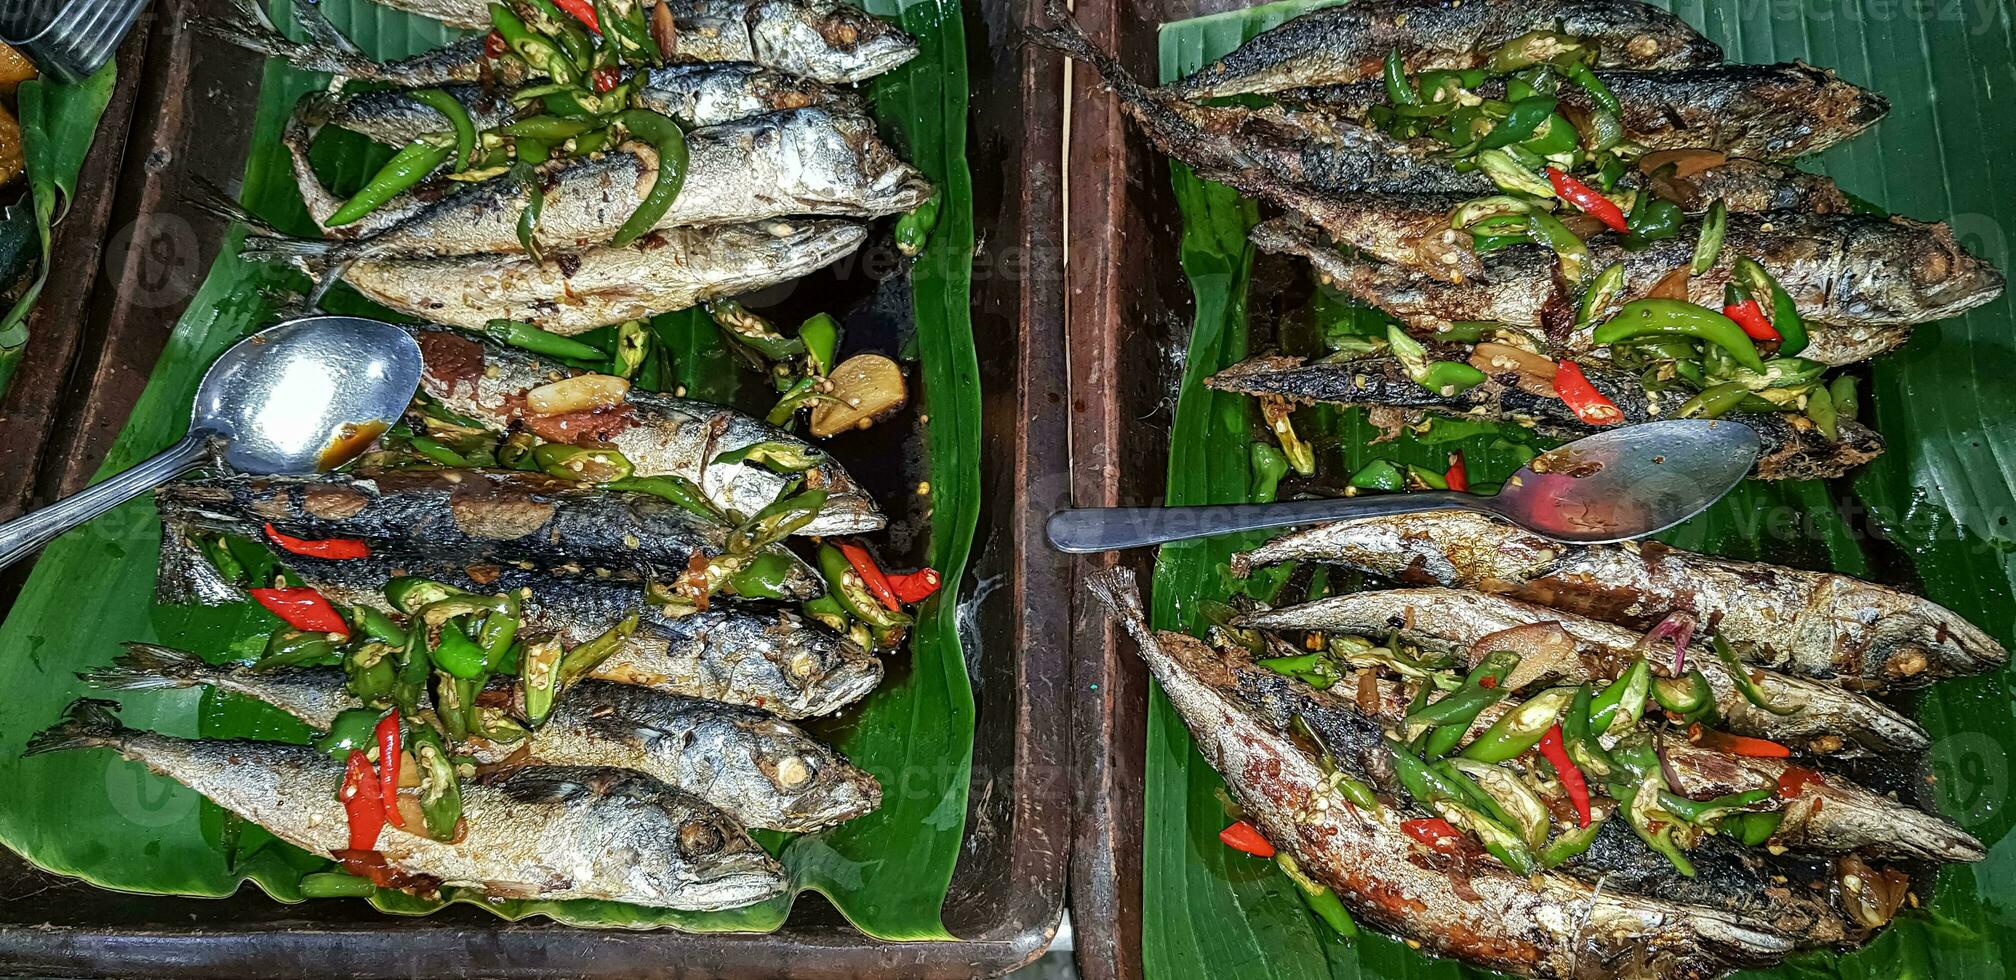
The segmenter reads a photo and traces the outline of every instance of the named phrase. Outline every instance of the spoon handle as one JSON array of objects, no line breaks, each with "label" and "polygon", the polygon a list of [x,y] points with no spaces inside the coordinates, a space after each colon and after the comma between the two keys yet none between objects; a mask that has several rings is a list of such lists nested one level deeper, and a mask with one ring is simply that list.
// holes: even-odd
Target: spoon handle
[{"label": "spoon handle", "polygon": [[163,452],[139,464],[46,507],[0,525],[0,568],[4,568],[40,548],[66,531],[88,521],[194,467],[205,458],[207,437],[199,433],[191,433]]},{"label": "spoon handle", "polygon": [[1052,546],[1067,553],[1087,553],[1153,545],[1208,536],[1338,520],[1452,509],[1492,512],[1486,497],[1443,491],[1286,502],[1175,507],[1138,507],[1067,509],[1052,514],[1045,529]]}]

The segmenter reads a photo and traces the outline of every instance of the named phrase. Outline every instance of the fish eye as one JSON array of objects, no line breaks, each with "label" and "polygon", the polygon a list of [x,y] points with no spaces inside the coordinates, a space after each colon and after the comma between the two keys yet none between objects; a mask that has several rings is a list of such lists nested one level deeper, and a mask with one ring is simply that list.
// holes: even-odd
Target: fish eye
[{"label": "fish eye", "polygon": [[809,783],[817,774],[817,768],[812,760],[801,756],[792,755],[784,757],[775,764],[772,780],[782,789],[791,790],[800,788]]},{"label": "fish eye", "polygon": [[788,668],[793,675],[802,679],[809,679],[817,676],[821,666],[819,658],[809,651],[799,651],[791,656],[787,662]]},{"label": "fish eye", "polygon": [[680,826],[678,833],[678,845],[683,855],[689,858],[695,858],[710,855],[721,850],[725,841],[724,834],[710,822],[703,820],[690,820]]}]

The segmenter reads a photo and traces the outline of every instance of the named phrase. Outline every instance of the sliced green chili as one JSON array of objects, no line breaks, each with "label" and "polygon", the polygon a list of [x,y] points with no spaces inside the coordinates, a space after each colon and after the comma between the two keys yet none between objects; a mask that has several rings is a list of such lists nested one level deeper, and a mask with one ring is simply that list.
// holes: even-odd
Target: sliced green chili
[{"label": "sliced green chili", "polygon": [[451,621],[441,629],[439,641],[429,655],[433,664],[440,670],[456,678],[465,680],[484,677],[489,671],[490,663],[486,650],[470,638],[455,622]]},{"label": "sliced green chili", "polygon": [[1382,458],[1370,461],[1350,476],[1347,482],[1348,486],[1358,489],[1397,492],[1404,489],[1404,478],[1398,466],[1391,461]]},{"label": "sliced green chili", "polygon": [[1603,821],[1595,820],[1587,826],[1568,830],[1557,836],[1539,851],[1538,860],[1541,867],[1547,869],[1555,868],[1587,852],[1601,829]]},{"label": "sliced green chili", "polygon": [[367,643],[356,646],[345,654],[342,664],[346,679],[346,687],[353,696],[368,706],[382,707],[392,702],[398,678],[396,653],[406,645],[404,640],[400,644]]},{"label": "sliced green chili", "polygon": [[607,481],[602,484],[605,488],[653,495],[679,506],[698,516],[720,519],[726,516],[691,479],[674,475],[659,475],[644,477],[633,476]]},{"label": "sliced green chili", "polygon": [[1470,743],[1461,753],[1463,757],[1489,763],[1506,761],[1531,749],[1559,719],[1573,698],[1574,690],[1569,688],[1555,688],[1544,691],[1502,715],[1492,726]]},{"label": "sliced green chili", "polygon": [[1634,727],[1642,716],[1652,677],[1648,662],[1639,657],[1616,679],[1592,699],[1590,710],[1590,733],[1596,737]]},{"label": "sliced green chili", "polygon": [[333,662],[337,655],[337,646],[326,633],[312,632],[283,628],[270,633],[263,655],[251,666],[251,670],[260,671],[286,667],[298,667]]},{"label": "sliced green chili", "polygon": [[1736,278],[1759,303],[1768,303],[1771,309],[1770,323],[1781,337],[1778,352],[1782,356],[1796,355],[1808,345],[1808,334],[1793,300],[1760,263],[1747,256],[1741,256],[1735,262],[1733,271]]},{"label": "sliced green chili", "polygon": [[1594,332],[1595,344],[1606,346],[1643,337],[1663,335],[1681,335],[1694,337],[1719,347],[1740,363],[1754,371],[1763,372],[1764,364],[1753,342],[1734,321],[1718,312],[1681,300],[1654,298],[1631,301]]},{"label": "sliced green chili", "polygon": [[447,119],[455,138],[452,171],[461,171],[471,164],[476,141],[476,130],[470,114],[465,106],[446,92],[437,88],[416,89],[411,93],[412,97],[441,113]]},{"label": "sliced green chili", "polygon": [[1612,793],[1626,814],[1627,822],[1640,839],[1656,852],[1666,857],[1683,876],[1691,877],[1695,876],[1695,867],[1672,839],[1672,823],[1663,820],[1655,831],[1650,820],[1637,804],[1638,799],[1645,789],[1637,784],[1612,784]]},{"label": "sliced green chili", "polygon": [[369,879],[340,872],[322,872],[305,875],[301,880],[299,886],[303,898],[344,898],[367,897],[374,895],[378,889]]},{"label": "sliced green chili", "polygon": [[636,210],[626,220],[610,243],[611,247],[622,248],[653,228],[669,209],[684,183],[689,164],[687,143],[683,132],[672,118],[648,109],[629,109],[617,114],[616,119],[630,134],[650,144],[656,152],[657,160],[656,174],[651,188]]},{"label": "sliced green chili", "polygon": [[773,441],[764,441],[751,444],[719,454],[712,462],[717,465],[745,463],[758,465],[777,473],[786,474],[802,472],[824,464],[828,458],[826,454],[816,448],[800,443],[788,443]]},{"label": "sliced green chili", "polygon": [[1698,417],[1710,419],[1718,418],[1734,410],[1751,395],[1750,389],[1741,383],[1729,382],[1712,386],[1698,393],[1683,403],[1675,412],[1676,418],[1689,418]]},{"label": "sliced green chili", "polygon": [[1504,148],[1482,150],[1476,156],[1477,166],[1502,190],[1544,198],[1555,196],[1551,184],[1520,163]]},{"label": "sliced green chili", "polygon": [[579,360],[600,360],[606,356],[602,351],[590,345],[545,330],[533,324],[507,319],[494,319],[487,322],[482,332],[494,341],[550,357]]},{"label": "sliced green chili", "polygon": [[1530,233],[1534,241],[1551,249],[1557,254],[1562,275],[1571,283],[1579,283],[1587,277],[1593,256],[1585,243],[1549,212],[1536,210],[1529,217]]},{"label": "sliced green chili", "polygon": [[423,140],[408,144],[400,150],[357,192],[323,222],[325,227],[336,227],[352,223],[363,218],[424,179],[447,159],[452,148]]},{"label": "sliced green chili", "polygon": [[1720,254],[1726,236],[1727,210],[1724,201],[1718,198],[1711,205],[1702,222],[1690,265],[1691,274],[1698,277],[1706,274],[1715,264]]},{"label": "sliced green chili", "polygon": [[563,689],[589,674],[604,661],[623,648],[640,622],[640,614],[632,611],[626,618],[602,633],[568,651],[563,657],[559,671],[558,687]]},{"label": "sliced green chili", "polygon": [[1652,685],[1653,700],[1666,710],[1684,717],[1696,716],[1714,705],[1713,689],[1697,669],[1690,669],[1685,675],[1677,678],[1657,678]]},{"label": "sliced green chili", "polygon": [[407,743],[419,771],[419,803],[427,836],[438,841],[449,841],[455,839],[462,812],[462,800],[458,777],[451,757],[437,733],[430,726],[408,725]]},{"label": "sliced green chili", "polygon": [[524,648],[519,669],[519,707],[526,721],[535,727],[543,724],[550,715],[559,690],[560,668],[564,653],[560,639],[556,636],[533,641]]},{"label": "sliced green chili", "polygon": [[552,477],[600,485],[604,485],[628,479],[634,474],[634,466],[620,451],[608,448],[596,448],[555,443],[545,443],[533,450],[533,457],[541,470]]},{"label": "sliced green chili", "polygon": [[1857,393],[1857,379],[1852,376],[1844,374],[1835,378],[1828,387],[1837,418],[1846,421],[1855,421],[1859,413],[1859,399]]},{"label": "sliced green chili", "polygon": [[1660,808],[1688,822],[1701,826],[1711,826],[1731,812],[1771,799],[1776,794],[1773,788],[1762,788],[1730,794],[1699,802],[1662,790],[1658,795]]},{"label": "sliced green chili", "polygon": [[1625,284],[1625,263],[1617,262],[1607,267],[1598,274],[1587,289],[1579,306],[1574,329],[1579,332],[1591,323],[1621,295]]},{"label": "sliced green chili", "polygon": [[938,222],[942,204],[942,191],[936,191],[912,210],[899,217],[893,229],[894,240],[900,253],[906,256],[914,256],[922,252]]},{"label": "sliced green chili", "polygon": [[1415,105],[1420,103],[1420,95],[1408,81],[1404,62],[1397,48],[1390,48],[1383,62],[1382,78],[1388,101],[1395,106]]},{"label": "sliced green chili", "polygon": [[1763,845],[1776,833],[1784,818],[1783,810],[1733,814],[1720,822],[1717,828],[1718,832],[1737,840],[1747,846],[1755,847]]},{"label": "sliced green chili", "polygon": [[1829,389],[1824,386],[1816,385],[1807,395],[1805,414],[1815,425],[1824,437],[1831,442],[1839,440],[1839,419]]},{"label": "sliced green chili", "polygon": [[339,761],[346,760],[350,751],[370,751],[376,744],[375,728],[383,716],[381,710],[349,709],[339,713],[331,722],[326,733],[316,739],[313,744],[319,750]]},{"label": "sliced green chili", "polygon": [[1498,123],[1479,143],[1479,149],[1487,151],[1501,148],[1532,138],[1554,113],[1557,102],[1552,97],[1535,96],[1515,103],[1506,118]]},{"label": "sliced green chili", "polygon": [[1285,851],[1276,851],[1275,860],[1280,869],[1297,887],[1309,908],[1337,934],[1347,939],[1357,936],[1356,925],[1333,891],[1310,878],[1300,870],[1293,857]]},{"label": "sliced green chili", "polygon": [[1754,706],[1778,716],[1785,716],[1797,713],[1800,709],[1795,706],[1779,706],[1761,689],[1745,664],[1741,662],[1731,644],[1718,633],[1711,637],[1711,645],[1739,691]]},{"label": "sliced green chili", "polygon": [[1250,449],[1250,460],[1253,477],[1253,483],[1248,498],[1255,503],[1271,502],[1276,499],[1279,482],[1288,473],[1290,466],[1287,457],[1275,446],[1262,442],[1254,442]]}]

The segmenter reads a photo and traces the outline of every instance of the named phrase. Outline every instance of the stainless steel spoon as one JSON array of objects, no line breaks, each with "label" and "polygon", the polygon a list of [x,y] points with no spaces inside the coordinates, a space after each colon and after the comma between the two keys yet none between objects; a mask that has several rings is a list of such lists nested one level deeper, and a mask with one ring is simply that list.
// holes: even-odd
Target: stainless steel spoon
[{"label": "stainless steel spoon", "polygon": [[389,324],[357,317],[315,316],[285,322],[249,336],[226,351],[207,371],[198,389],[188,434],[160,454],[47,507],[0,526],[0,567],[5,567],[70,529],[205,462],[214,447],[226,464],[239,471],[259,475],[312,473],[339,465],[366,449],[402,413],[418,389],[422,362],[418,345],[408,333]]},{"label": "stainless steel spoon", "polygon": [[1603,431],[1540,455],[1507,481],[1496,496],[1437,491],[1258,504],[1072,509],[1053,513],[1045,528],[1053,548],[1072,553],[1100,552],[1238,532],[1349,519],[1444,510],[1467,510],[1497,515],[1547,538],[1570,543],[1610,543],[1654,534],[1695,516],[1729,491],[1749,473],[1761,448],[1756,432],[1738,422],[1698,420],[1658,421]]}]

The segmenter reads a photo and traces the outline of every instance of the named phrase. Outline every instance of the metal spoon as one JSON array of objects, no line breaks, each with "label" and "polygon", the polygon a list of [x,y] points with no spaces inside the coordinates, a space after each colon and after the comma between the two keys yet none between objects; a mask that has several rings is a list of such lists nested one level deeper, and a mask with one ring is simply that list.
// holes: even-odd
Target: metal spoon
[{"label": "metal spoon", "polygon": [[1349,519],[1445,510],[1468,510],[1499,516],[1547,538],[1570,543],[1609,543],[1654,534],[1695,516],[1728,492],[1749,473],[1761,448],[1756,432],[1741,423],[1698,419],[1658,421],[1603,431],[1539,455],[1512,477],[1495,497],[1440,491],[1270,503],[1157,508],[1153,507],[1071,509],[1053,513],[1045,528],[1053,548],[1072,553],[1100,552],[1238,532]]},{"label": "metal spoon", "polygon": [[408,333],[384,322],[348,316],[314,316],[282,323],[245,338],[226,351],[207,371],[198,389],[188,434],[160,454],[48,507],[0,526],[0,567],[5,567],[70,529],[203,463],[215,449],[232,469],[251,474],[305,474],[336,467],[362,452],[404,411],[418,389],[422,362],[418,345]]}]

